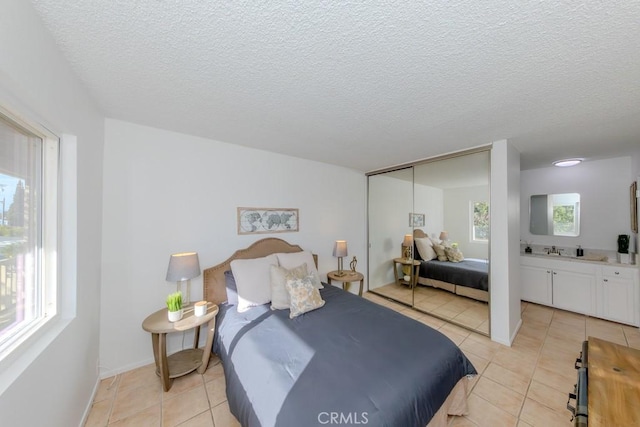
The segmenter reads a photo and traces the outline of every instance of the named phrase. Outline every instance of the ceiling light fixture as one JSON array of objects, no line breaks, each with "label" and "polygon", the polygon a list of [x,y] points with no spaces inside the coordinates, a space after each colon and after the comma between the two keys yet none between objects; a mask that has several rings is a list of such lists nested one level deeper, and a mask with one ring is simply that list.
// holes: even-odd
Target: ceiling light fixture
[{"label": "ceiling light fixture", "polygon": [[572,159],[568,159],[558,160],[553,162],[553,165],[559,167],[569,167],[574,166],[579,164],[584,160],[579,158],[578,158],[574,158]]}]

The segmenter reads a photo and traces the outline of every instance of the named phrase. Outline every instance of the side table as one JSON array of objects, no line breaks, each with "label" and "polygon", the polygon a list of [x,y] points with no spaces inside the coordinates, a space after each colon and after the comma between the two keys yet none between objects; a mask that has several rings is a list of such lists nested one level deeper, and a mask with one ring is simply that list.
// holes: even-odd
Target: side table
[{"label": "side table", "polygon": [[[215,321],[218,310],[218,305],[209,303],[205,315],[198,317],[194,316],[193,304],[184,308],[184,317],[178,322],[169,322],[166,308],[157,311],[146,318],[141,325],[143,329],[152,334],[152,343],[156,369],[156,373],[160,378],[164,391],[168,391],[171,387],[173,378],[185,375],[197,369],[201,375],[205,372],[209,362],[215,329]],[[194,328],[194,345],[192,349],[186,349],[167,356],[166,343],[166,334],[176,332],[182,332]],[[198,348],[200,326],[207,323],[207,338],[204,348]]]},{"label": "side table", "polygon": [[344,290],[347,284],[353,282],[359,281],[360,282],[358,295],[362,297],[364,279],[364,275],[361,273],[348,270],[343,270],[344,274],[343,276],[338,276],[338,270],[327,273],[328,283],[331,285],[333,281],[341,282],[343,290]]},{"label": "side table", "polygon": [[[419,273],[420,262],[414,259],[400,258],[393,258],[394,268],[394,273],[395,279],[397,284],[403,284],[408,285],[413,289],[417,284],[418,277]],[[398,266],[413,266],[411,273],[411,277],[409,281],[404,280],[398,273]]]}]

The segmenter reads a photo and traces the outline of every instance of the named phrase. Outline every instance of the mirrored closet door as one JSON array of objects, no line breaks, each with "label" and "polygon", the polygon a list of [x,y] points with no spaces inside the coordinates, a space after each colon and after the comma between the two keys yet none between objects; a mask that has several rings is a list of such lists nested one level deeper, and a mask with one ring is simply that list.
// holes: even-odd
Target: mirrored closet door
[{"label": "mirrored closet door", "polygon": [[403,265],[396,262],[404,256],[402,244],[406,236],[412,236],[413,230],[409,223],[409,213],[413,212],[413,167],[406,168],[369,176],[368,181],[369,269],[368,279],[369,289],[380,295],[411,306],[413,305],[413,289],[406,283],[411,281],[412,277],[407,281],[404,276]]},{"label": "mirrored closet door", "polygon": [[[411,306],[415,309],[489,336],[489,239],[490,153],[488,149],[424,162],[403,169],[369,175],[369,290],[377,294]],[[413,238],[409,246],[404,245],[408,238]]]}]

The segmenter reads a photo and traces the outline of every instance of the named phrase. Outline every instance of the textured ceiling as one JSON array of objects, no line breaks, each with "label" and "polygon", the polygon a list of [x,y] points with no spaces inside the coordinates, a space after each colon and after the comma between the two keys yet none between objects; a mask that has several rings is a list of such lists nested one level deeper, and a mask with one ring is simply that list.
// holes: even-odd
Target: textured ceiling
[{"label": "textured ceiling", "polygon": [[522,169],[544,166],[561,157],[603,158],[624,155],[640,148],[640,2],[634,1],[435,1],[331,1],[73,0],[32,0],[35,7],[73,67],[108,117],[368,171],[509,138],[522,153]]}]

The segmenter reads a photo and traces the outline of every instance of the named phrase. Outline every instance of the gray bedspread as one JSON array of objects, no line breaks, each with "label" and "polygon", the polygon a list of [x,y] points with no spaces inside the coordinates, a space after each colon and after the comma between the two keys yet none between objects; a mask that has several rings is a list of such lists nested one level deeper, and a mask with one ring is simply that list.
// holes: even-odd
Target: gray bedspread
[{"label": "gray bedspread", "polygon": [[419,270],[420,277],[433,279],[453,284],[481,290],[488,291],[488,273],[489,265],[486,261],[466,259],[460,262],[438,261],[439,260],[422,261]]},{"label": "gray bedspread", "polygon": [[245,313],[238,313],[235,307],[224,304],[220,307],[213,350],[220,356],[224,367],[229,408],[243,426],[308,426],[338,424],[365,424],[369,426],[425,426],[439,408],[456,383],[465,376],[476,374],[475,369],[459,348],[443,334],[417,321],[332,286],[327,286],[320,292],[326,303],[324,307],[289,320],[289,310],[271,311],[268,305],[253,308]]}]

